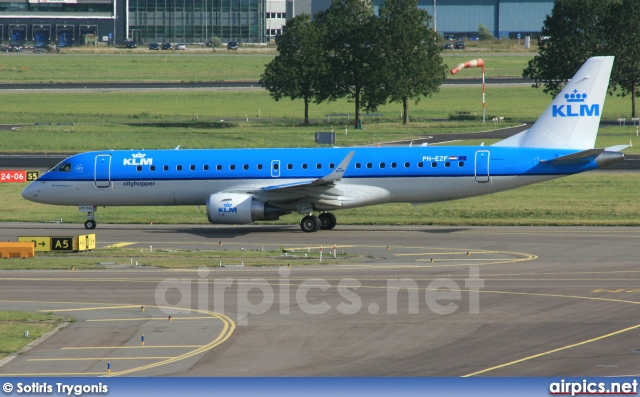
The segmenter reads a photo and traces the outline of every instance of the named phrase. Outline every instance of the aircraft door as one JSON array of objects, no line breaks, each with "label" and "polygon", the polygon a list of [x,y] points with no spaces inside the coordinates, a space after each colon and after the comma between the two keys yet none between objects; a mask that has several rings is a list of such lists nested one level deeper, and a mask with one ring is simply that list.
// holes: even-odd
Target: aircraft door
[{"label": "aircraft door", "polygon": [[95,186],[99,188],[103,188],[110,187],[111,183],[110,179],[110,175],[111,155],[97,155],[95,159],[94,178],[95,182]]},{"label": "aircraft door", "polygon": [[271,176],[274,177],[280,177],[280,160],[272,160],[271,163]]},{"label": "aircraft door", "polygon": [[490,151],[486,150],[478,150],[475,154],[475,178],[476,182],[481,183],[485,183],[490,181],[489,163],[490,157]]}]

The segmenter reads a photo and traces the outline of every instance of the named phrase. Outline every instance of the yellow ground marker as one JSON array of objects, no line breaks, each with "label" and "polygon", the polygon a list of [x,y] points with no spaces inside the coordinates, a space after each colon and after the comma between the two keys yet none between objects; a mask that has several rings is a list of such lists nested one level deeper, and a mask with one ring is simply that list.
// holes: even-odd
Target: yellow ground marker
[{"label": "yellow ground marker", "polygon": [[463,377],[470,377],[475,376],[499,369],[503,368],[551,354],[594,342],[601,340],[633,330],[640,328],[640,324],[630,327],[604,335],[584,341],[551,350],[526,357],[503,364],[462,376]]},{"label": "yellow ground marker", "polygon": [[132,245],[137,243],[135,242],[123,242],[119,243],[116,243],[108,246],[102,247],[105,248],[118,248],[127,246]]}]

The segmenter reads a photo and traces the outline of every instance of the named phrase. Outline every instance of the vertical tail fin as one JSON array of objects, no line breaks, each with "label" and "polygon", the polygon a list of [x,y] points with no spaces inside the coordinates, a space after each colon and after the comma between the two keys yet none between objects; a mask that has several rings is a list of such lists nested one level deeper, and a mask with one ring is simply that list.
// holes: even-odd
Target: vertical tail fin
[{"label": "vertical tail fin", "polygon": [[613,55],[603,57],[593,57],[587,60],[531,128],[516,135],[494,144],[493,146],[530,147],[541,148],[589,149],[594,147],[614,59]]}]

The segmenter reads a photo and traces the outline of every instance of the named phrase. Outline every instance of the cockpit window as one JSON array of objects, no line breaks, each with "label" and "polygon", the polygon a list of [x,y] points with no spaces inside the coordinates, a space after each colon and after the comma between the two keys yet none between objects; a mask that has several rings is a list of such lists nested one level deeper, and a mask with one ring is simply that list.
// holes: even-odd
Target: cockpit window
[{"label": "cockpit window", "polygon": [[64,163],[59,163],[57,164],[51,168],[50,167],[49,172],[54,172],[59,170],[59,167]]},{"label": "cockpit window", "polygon": [[58,170],[61,172],[70,172],[71,170],[71,164],[69,163],[65,163],[61,164]]}]

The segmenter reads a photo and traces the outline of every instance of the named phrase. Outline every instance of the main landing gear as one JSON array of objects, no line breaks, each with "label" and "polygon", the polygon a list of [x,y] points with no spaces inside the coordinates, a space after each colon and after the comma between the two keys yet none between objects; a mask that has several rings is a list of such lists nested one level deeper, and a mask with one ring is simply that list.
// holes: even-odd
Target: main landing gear
[{"label": "main landing gear", "polygon": [[329,230],[333,229],[336,225],[337,221],[335,216],[332,213],[326,212],[316,216],[311,214],[301,219],[300,226],[303,231],[308,233],[312,232],[316,232],[319,230]]},{"label": "main landing gear", "polygon": [[87,218],[89,218],[85,221],[84,226],[87,229],[95,229],[97,225],[97,223],[95,220],[95,215],[96,207],[94,206],[84,206],[79,208],[82,211],[86,211],[87,213]]}]

